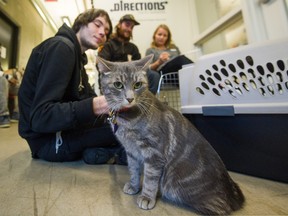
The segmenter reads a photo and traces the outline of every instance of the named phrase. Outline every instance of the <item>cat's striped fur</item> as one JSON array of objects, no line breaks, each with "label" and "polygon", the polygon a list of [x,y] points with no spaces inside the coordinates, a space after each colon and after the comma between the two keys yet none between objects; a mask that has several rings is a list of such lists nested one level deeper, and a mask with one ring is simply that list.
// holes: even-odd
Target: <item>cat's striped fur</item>
[{"label": "cat's striped fur", "polygon": [[156,197],[159,190],[163,198],[176,203],[190,207],[199,213],[207,215],[219,215],[228,214],[233,211],[241,208],[244,202],[244,197],[238,185],[232,180],[220,158],[213,148],[191,123],[181,114],[158,100],[149,90],[145,71],[150,63],[151,55],[138,61],[119,63],[114,63],[98,58],[98,70],[100,71],[101,89],[108,103],[116,118],[112,125],[115,130],[115,134],[126,150],[128,158],[128,165],[131,176],[130,181],[126,183],[123,190],[128,194],[137,194],[141,189],[141,173],[144,168],[143,175],[142,191],[137,200],[138,206],[143,209],[152,209],[156,203]]}]

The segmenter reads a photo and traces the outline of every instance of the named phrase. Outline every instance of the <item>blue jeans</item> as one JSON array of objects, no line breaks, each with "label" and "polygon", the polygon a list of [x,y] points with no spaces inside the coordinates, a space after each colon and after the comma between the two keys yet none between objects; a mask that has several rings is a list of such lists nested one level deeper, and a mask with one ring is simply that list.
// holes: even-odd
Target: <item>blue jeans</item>
[{"label": "blue jeans", "polygon": [[104,147],[111,147],[120,146],[114,134],[111,129],[110,125],[103,123],[99,121],[99,125],[90,128],[82,129],[78,129],[67,131],[62,131],[62,133],[56,133],[44,134],[40,137],[27,139],[31,152],[33,158],[37,159],[42,159],[48,161],[54,162],[58,162],[73,161],[81,159],[83,151],[87,148]]},{"label": "blue jeans", "polygon": [[8,104],[8,98],[9,86],[8,82],[6,78],[2,76],[0,76],[0,116],[4,116],[9,115]]},{"label": "blue jeans", "polygon": [[[3,76],[0,76],[0,116],[4,116],[9,115],[9,110],[11,113],[10,112],[11,116],[13,112],[19,113],[18,104],[18,96],[19,84],[13,84],[9,83],[7,79]],[[10,107],[11,103],[9,103],[7,102],[12,102],[12,106]],[[11,101],[9,100],[10,98],[11,100]]]},{"label": "blue jeans", "polygon": [[160,79],[160,73],[156,71],[149,69],[148,68],[147,74],[149,85],[149,90],[155,95],[157,93],[159,81]]}]

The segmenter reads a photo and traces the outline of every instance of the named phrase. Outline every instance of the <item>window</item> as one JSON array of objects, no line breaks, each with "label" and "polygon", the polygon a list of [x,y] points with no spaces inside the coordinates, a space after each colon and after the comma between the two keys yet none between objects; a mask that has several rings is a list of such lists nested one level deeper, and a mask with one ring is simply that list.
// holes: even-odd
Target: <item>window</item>
[{"label": "window", "polygon": [[200,47],[202,51],[202,54],[206,54],[239,46],[247,44],[247,39],[245,27],[242,15],[240,0],[196,0],[195,5],[198,21],[199,31],[200,35],[194,42],[195,46]]}]

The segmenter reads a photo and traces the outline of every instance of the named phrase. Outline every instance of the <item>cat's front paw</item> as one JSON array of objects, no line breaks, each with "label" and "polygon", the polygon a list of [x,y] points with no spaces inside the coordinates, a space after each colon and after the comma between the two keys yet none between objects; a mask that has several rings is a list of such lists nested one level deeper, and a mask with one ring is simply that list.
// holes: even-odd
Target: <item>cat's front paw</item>
[{"label": "cat's front paw", "polygon": [[147,197],[143,195],[139,195],[137,199],[137,203],[139,207],[139,208],[147,210],[149,210],[153,208],[154,208],[154,207],[156,203],[156,199],[154,199]]},{"label": "cat's front paw", "polygon": [[136,188],[131,185],[130,182],[127,182],[124,187],[123,190],[124,193],[131,195],[137,194],[139,192],[140,188]]}]

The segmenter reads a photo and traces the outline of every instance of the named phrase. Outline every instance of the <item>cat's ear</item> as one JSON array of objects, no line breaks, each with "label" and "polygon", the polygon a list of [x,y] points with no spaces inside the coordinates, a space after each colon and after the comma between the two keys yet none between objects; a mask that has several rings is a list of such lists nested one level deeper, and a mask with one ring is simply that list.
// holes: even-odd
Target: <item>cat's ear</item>
[{"label": "cat's ear", "polygon": [[152,61],[154,55],[152,54],[149,55],[137,61],[135,61],[136,66],[142,68],[140,69],[146,71],[149,67]]},{"label": "cat's ear", "polygon": [[106,73],[111,71],[111,65],[112,63],[98,56],[96,58],[98,71],[101,73]]}]

